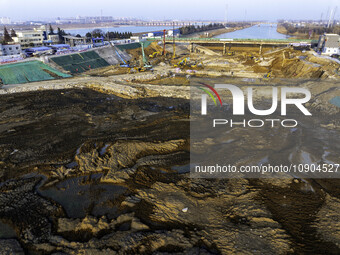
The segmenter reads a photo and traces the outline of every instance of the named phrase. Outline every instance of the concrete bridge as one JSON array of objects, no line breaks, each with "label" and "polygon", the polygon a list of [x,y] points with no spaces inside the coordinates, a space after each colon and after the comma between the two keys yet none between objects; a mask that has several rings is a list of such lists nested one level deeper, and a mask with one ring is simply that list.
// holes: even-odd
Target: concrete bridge
[{"label": "concrete bridge", "polygon": [[[259,54],[262,54],[262,47],[289,47],[295,45],[303,45],[310,44],[311,40],[286,39],[279,40],[271,39],[231,39],[209,38],[175,38],[175,43],[181,43],[190,44],[191,52],[194,52],[194,45],[209,46],[219,46],[223,47],[223,54],[226,54],[228,48],[235,47],[259,47]],[[165,40],[167,44],[173,44],[173,38],[167,37]],[[162,38],[148,39],[151,40],[157,40],[159,41],[164,39]]]}]

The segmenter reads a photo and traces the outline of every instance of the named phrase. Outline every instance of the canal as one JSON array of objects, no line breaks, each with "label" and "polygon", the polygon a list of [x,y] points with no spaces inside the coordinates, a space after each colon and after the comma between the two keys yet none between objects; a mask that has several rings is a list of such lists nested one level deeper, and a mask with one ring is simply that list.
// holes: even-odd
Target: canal
[{"label": "canal", "polygon": [[289,38],[289,36],[282,34],[281,34],[276,31],[277,27],[276,23],[272,25],[268,24],[259,24],[261,25],[256,25],[245,29],[239,30],[232,32],[221,34],[217,36],[214,37],[216,38],[243,39],[284,39]]}]

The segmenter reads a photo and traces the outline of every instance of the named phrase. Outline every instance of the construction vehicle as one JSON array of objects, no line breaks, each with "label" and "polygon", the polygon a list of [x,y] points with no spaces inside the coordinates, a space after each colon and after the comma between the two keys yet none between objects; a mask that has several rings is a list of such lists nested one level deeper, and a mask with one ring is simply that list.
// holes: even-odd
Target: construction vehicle
[{"label": "construction vehicle", "polygon": [[153,58],[158,56],[159,54],[160,56],[160,52],[156,51],[158,52],[154,52],[154,53],[149,55],[149,58]]},{"label": "construction vehicle", "polygon": [[260,59],[259,58],[255,58],[254,61],[256,63],[260,62]]},{"label": "construction vehicle", "polygon": [[234,56],[235,55],[235,51],[229,51],[228,53],[227,51],[227,56]]},{"label": "construction vehicle", "polygon": [[183,67],[187,65],[187,62],[189,58],[184,58],[184,59],[180,61],[176,64],[175,63],[174,67]]},{"label": "construction vehicle", "polygon": [[271,71],[269,72],[266,74],[265,74],[263,78],[267,79],[271,78],[272,72]]},{"label": "construction vehicle", "polygon": [[144,46],[143,42],[140,42],[142,51],[143,58],[142,59],[143,64],[141,68],[139,68],[139,71],[144,71],[152,68],[152,65],[148,61],[145,54],[144,50]]},{"label": "construction vehicle", "polygon": [[114,48],[116,52],[116,53],[122,62],[120,65],[120,67],[128,67],[129,69],[130,65],[129,64],[125,62],[125,61],[121,56],[115,47]]},{"label": "construction vehicle", "polygon": [[190,66],[192,68],[196,68],[200,66],[200,67],[204,67],[203,62],[201,61],[196,60],[198,61],[194,62],[196,63]]}]

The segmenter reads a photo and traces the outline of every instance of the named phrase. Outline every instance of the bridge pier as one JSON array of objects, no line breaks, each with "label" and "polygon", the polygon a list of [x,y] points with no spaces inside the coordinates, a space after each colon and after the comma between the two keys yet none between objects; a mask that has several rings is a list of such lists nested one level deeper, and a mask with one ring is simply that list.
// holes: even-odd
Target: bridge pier
[{"label": "bridge pier", "polygon": [[223,53],[221,54],[225,55],[226,53],[226,43],[223,43]]},{"label": "bridge pier", "polygon": [[193,53],[194,53],[194,43],[191,43],[190,52]]},{"label": "bridge pier", "polygon": [[259,54],[262,55],[262,44],[260,44],[260,47]]}]

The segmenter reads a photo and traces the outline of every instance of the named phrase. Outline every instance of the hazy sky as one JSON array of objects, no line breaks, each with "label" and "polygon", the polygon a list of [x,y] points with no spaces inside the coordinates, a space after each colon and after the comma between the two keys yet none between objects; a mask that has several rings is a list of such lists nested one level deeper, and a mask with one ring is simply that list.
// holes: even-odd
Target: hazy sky
[{"label": "hazy sky", "polygon": [[103,15],[118,17],[131,17],[149,19],[188,19],[223,20],[225,16],[226,5],[228,5],[228,20],[266,20],[289,19],[320,19],[322,13],[325,20],[329,8],[339,7],[334,18],[339,19],[340,15],[340,0],[237,0],[132,0],[28,0],[0,0],[0,17],[7,16],[15,20],[21,20],[45,18],[84,16],[100,16],[101,10],[103,10]]}]

